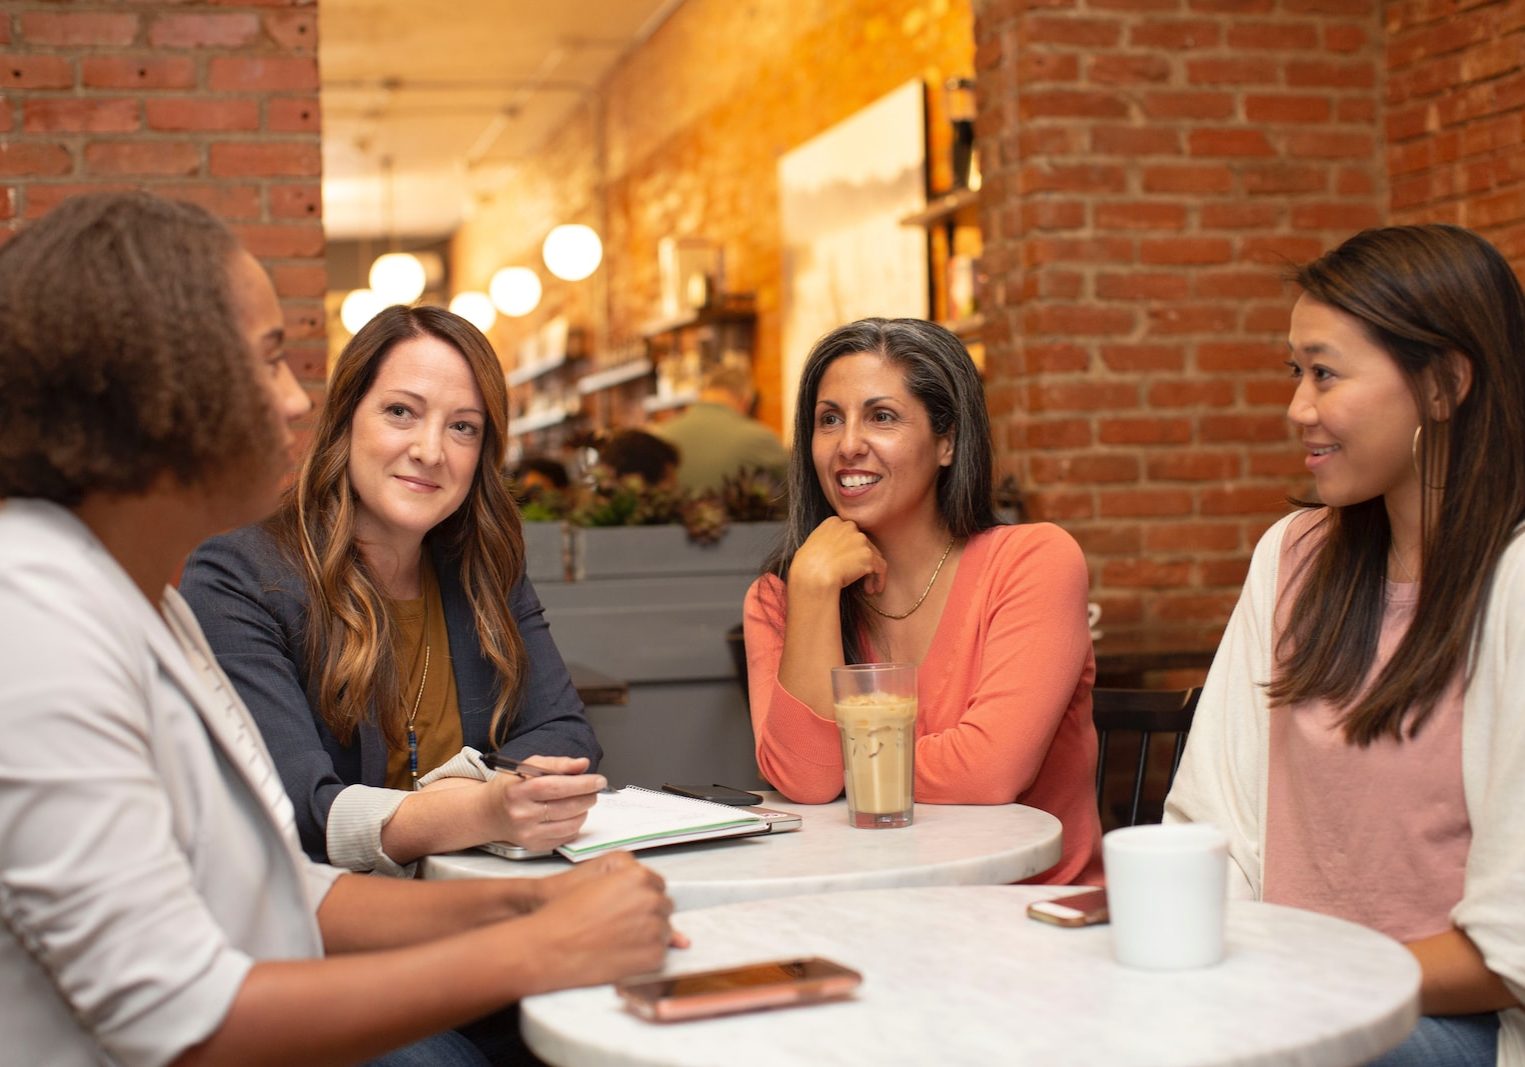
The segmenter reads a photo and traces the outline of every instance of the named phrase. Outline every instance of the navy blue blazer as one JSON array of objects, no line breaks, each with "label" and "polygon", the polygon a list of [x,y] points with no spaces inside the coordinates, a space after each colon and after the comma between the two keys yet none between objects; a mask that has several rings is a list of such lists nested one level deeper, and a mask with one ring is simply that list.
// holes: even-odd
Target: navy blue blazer
[{"label": "navy blue blazer", "polygon": [[[326,818],[336,795],[348,785],[384,786],[388,751],[378,726],[370,718],[360,724],[350,745],[341,745],[316,711],[317,679],[308,677],[306,650],[307,600],[301,577],[265,527],[256,523],[203,543],[188,560],[178,589],[194,611],[214,652],[259,726],[293,804],[303,847],[316,860],[327,861]],[[595,769],[602,754],[530,582],[523,577],[512,590],[513,615],[527,650],[528,671],[509,738],[498,750],[517,759],[536,754],[589,757]],[[490,751],[489,729],[497,686],[497,673],[481,651],[474,620],[456,563],[430,545],[439,584],[459,702],[464,744]]]}]

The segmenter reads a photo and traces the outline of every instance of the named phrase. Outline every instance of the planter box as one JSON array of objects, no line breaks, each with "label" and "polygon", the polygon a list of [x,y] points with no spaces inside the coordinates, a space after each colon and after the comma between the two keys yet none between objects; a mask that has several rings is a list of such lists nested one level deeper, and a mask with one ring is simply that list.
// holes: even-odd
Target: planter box
[{"label": "planter box", "polygon": [[601,771],[616,781],[658,786],[665,781],[717,781],[744,787],[757,785],[749,715],[728,646],[727,632],[741,620],[745,594],[782,531],[782,523],[734,524],[717,545],[695,545],[678,526],[570,528],[571,580],[536,585],[563,658],[629,681],[629,705],[588,710],[606,754]]},{"label": "planter box", "polygon": [[567,530],[565,524],[560,522],[523,522],[523,530],[526,553],[526,574],[537,587],[545,583],[566,581],[568,576],[567,553]]},{"label": "planter box", "polygon": [[691,541],[681,526],[615,527],[571,528],[571,572],[576,580],[630,577],[654,577],[674,575],[745,574],[755,577],[783,531],[782,522],[732,524],[717,544],[703,545]]}]

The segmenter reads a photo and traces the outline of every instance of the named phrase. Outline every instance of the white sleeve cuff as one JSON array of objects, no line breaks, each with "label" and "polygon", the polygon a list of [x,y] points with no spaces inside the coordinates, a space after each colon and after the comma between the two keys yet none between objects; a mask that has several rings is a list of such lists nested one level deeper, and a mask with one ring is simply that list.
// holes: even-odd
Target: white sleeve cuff
[{"label": "white sleeve cuff", "polygon": [[466,745],[458,754],[421,777],[418,783],[420,787],[426,786],[440,779],[448,777],[460,777],[486,781],[495,773],[486,767],[478,750]]},{"label": "white sleeve cuff", "polygon": [[342,790],[331,805],[326,828],[326,840],[329,861],[333,866],[356,871],[373,871],[403,878],[413,878],[416,864],[399,865],[384,853],[381,844],[381,830],[409,794],[405,791],[353,784]]}]

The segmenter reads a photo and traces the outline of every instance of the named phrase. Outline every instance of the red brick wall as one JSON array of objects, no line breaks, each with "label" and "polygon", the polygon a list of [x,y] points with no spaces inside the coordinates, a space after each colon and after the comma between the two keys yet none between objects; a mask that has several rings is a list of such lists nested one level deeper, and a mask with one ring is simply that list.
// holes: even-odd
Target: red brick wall
[{"label": "red brick wall", "polygon": [[11,0],[0,11],[0,240],[68,195],[93,190],[139,187],[202,204],[228,221],[271,272],[285,309],[293,364],[302,378],[319,387],[325,375],[322,296],[326,287],[321,216],[316,7],[312,0],[263,0],[247,3],[139,2],[129,5],[87,0],[65,4]]},{"label": "red brick wall", "polygon": [[1525,6],[1501,0],[1480,3],[1451,0],[1408,0],[1387,6],[1387,107],[1385,117],[1394,222],[1449,221],[1473,228],[1490,237],[1518,266],[1525,265]]},{"label": "red brick wall", "polygon": [[975,0],[976,45],[986,189],[983,205],[989,382],[1001,460],[1027,486],[1034,515],[1060,522],[1080,539],[1093,569],[1093,595],[1105,608],[1103,628],[1217,632],[1227,618],[1257,536],[1285,507],[1288,492],[1309,492],[1283,413],[1289,394],[1279,362],[1291,299],[1277,277],[1285,263],[1314,256],[1357,229],[1385,221],[1386,193],[1380,127],[1383,33],[1377,0]]}]

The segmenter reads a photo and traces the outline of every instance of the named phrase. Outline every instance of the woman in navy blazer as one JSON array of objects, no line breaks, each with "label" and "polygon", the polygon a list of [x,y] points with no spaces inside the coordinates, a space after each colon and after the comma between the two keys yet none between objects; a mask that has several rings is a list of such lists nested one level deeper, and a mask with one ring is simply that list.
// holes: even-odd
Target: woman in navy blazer
[{"label": "woman in navy blazer", "polygon": [[[604,780],[588,772],[602,755],[525,572],[521,522],[499,475],[507,436],[507,400],[503,374],[487,339],[466,321],[440,308],[394,306],[365,326],[342,351],[302,469],[273,519],[208,541],[190,558],[180,584],[222,665],[259,724],[295,807],[302,843],[311,856],[348,868],[406,875],[418,857],[500,839],[547,849],[574,837]],[[528,780],[485,770],[479,753],[496,749],[562,773]]]}]

